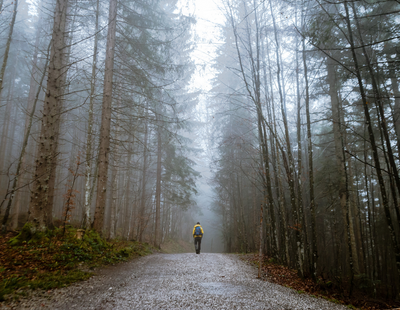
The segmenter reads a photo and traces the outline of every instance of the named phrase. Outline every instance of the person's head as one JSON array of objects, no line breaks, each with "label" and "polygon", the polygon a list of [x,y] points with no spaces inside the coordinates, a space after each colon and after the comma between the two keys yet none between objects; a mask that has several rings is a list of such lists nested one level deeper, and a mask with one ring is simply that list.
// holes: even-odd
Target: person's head
[{"label": "person's head", "polygon": [[198,225],[200,225],[200,222],[197,222]]}]

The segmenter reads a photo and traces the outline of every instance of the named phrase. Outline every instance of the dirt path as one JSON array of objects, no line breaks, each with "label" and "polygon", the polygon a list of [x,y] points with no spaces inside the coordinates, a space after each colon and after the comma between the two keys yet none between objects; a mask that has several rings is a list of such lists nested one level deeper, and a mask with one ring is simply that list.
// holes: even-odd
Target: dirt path
[{"label": "dirt path", "polygon": [[[308,296],[278,285],[256,279],[256,272],[254,268],[246,264],[235,255],[217,254],[195,254],[156,254],[145,257],[123,264],[102,270],[98,275],[84,282],[65,288],[43,293],[41,297],[32,297],[14,306],[13,309],[91,309],[95,310],[106,309],[272,309],[276,310],[291,309],[347,309],[346,307]],[[11,309],[3,305],[2,309]]]}]

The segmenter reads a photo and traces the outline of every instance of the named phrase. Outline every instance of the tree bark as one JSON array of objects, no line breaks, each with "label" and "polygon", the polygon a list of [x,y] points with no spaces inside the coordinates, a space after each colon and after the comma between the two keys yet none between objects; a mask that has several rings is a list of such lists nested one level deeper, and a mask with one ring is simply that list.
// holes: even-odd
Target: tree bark
[{"label": "tree bark", "polygon": [[57,150],[59,134],[60,119],[62,110],[63,90],[62,82],[65,81],[65,77],[67,70],[64,62],[65,58],[65,47],[66,17],[68,6],[68,0],[58,0],[56,5],[49,65],[46,96],[44,105],[40,137],[38,143],[38,154],[36,160],[35,180],[31,197],[29,212],[29,221],[32,232],[39,231],[44,231],[47,227],[47,219],[52,215],[53,202],[49,194],[50,190],[49,185],[54,183],[55,173],[55,164],[57,160]]},{"label": "tree bark", "polygon": [[148,140],[148,103],[146,109],[145,123],[145,127],[143,147],[143,167],[142,171],[141,190],[141,195],[139,211],[138,218],[138,241],[142,243],[143,234],[146,224],[145,226],[146,196],[147,174],[147,168],[148,152],[147,148]]},{"label": "tree bark", "polygon": [[91,188],[94,184],[93,179],[91,175],[93,156],[92,148],[93,140],[94,111],[94,102],[96,81],[97,61],[98,36],[99,20],[99,0],[97,0],[96,3],[95,34],[94,40],[92,65],[91,84],[89,107],[88,132],[87,136],[86,151],[85,174],[85,195],[84,210],[83,229],[90,229],[90,212],[92,200]]},{"label": "tree bark", "polygon": [[[355,247],[354,232],[352,234],[352,228],[350,215],[349,200],[349,191],[346,186],[348,177],[346,162],[344,141],[343,134],[343,124],[341,123],[339,99],[337,93],[334,63],[332,59],[328,58],[327,63],[328,76],[329,92],[331,100],[332,112],[332,118],[336,161],[337,169],[339,173],[339,190],[338,190],[340,205],[342,213],[344,226],[346,230],[346,236],[349,236],[349,248],[352,256],[354,273],[359,274],[358,259],[358,255],[356,247]],[[347,219],[350,219],[349,223]]]},{"label": "tree bark", "polygon": [[161,161],[162,155],[162,149],[161,128],[160,123],[159,125],[157,135],[157,169],[156,190],[156,212],[155,217],[156,215],[155,222],[155,240],[154,244],[156,248],[160,248],[161,239],[160,232],[160,220],[161,198],[161,173],[162,165]]},{"label": "tree bark", "polygon": [[97,232],[101,233],[103,228],[104,218],[104,213],[106,202],[109,157],[110,149],[109,147],[110,143],[111,113],[113,82],[114,55],[115,51],[116,26],[117,16],[117,0],[110,0],[109,13],[109,22],[107,38],[106,51],[105,70],[103,96],[102,109],[102,116],[100,130],[100,140],[98,164],[98,177],[96,203],[94,218],[93,227]]},{"label": "tree bark", "polygon": [[[299,219],[297,210],[295,189],[294,178],[294,162],[291,147],[288,125],[287,116],[286,105],[284,97],[284,90],[282,87],[281,78],[281,61],[280,56],[278,34],[274,15],[272,5],[272,1],[270,0],[270,9],[271,13],[274,32],[275,42],[276,47],[275,49],[277,65],[277,76],[278,88],[280,99],[280,105],[282,117],[284,128],[285,139],[287,151],[288,164],[286,168],[287,179],[289,186],[291,205],[293,215],[295,223],[295,227],[297,227],[299,223]],[[296,267],[300,270],[303,268],[302,263],[301,256],[299,255],[301,251],[296,251]],[[302,242],[299,229],[295,229],[296,244],[300,249],[302,246]],[[284,163],[286,158],[283,158]]]}]

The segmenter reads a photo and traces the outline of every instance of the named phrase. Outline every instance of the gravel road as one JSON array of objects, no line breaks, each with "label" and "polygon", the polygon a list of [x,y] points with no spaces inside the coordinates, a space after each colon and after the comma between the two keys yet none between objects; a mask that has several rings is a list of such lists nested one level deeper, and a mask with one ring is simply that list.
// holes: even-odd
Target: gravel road
[{"label": "gravel road", "polygon": [[[241,260],[236,255],[222,254],[188,254],[155,254],[101,270],[98,275],[84,282],[78,283],[69,287],[41,293],[41,296],[33,296],[11,307],[13,309],[91,309],[95,310],[110,309],[270,309],[276,310],[291,309],[346,309],[348,308],[321,299],[308,296],[282,286],[256,279],[256,270]],[[0,309],[10,309],[10,306],[2,305]]]}]

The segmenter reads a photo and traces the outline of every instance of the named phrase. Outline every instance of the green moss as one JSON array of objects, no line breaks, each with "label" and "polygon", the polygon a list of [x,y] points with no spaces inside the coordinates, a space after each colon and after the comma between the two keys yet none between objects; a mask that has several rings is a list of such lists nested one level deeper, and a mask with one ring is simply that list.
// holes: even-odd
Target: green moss
[{"label": "green moss", "polygon": [[28,223],[27,222],[17,236],[14,237],[9,240],[9,244],[12,246],[18,246],[23,244],[24,243],[37,243],[48,242],[49,240],[45,232],[38,232],[40,231],[33,232],[32,225]]}]

